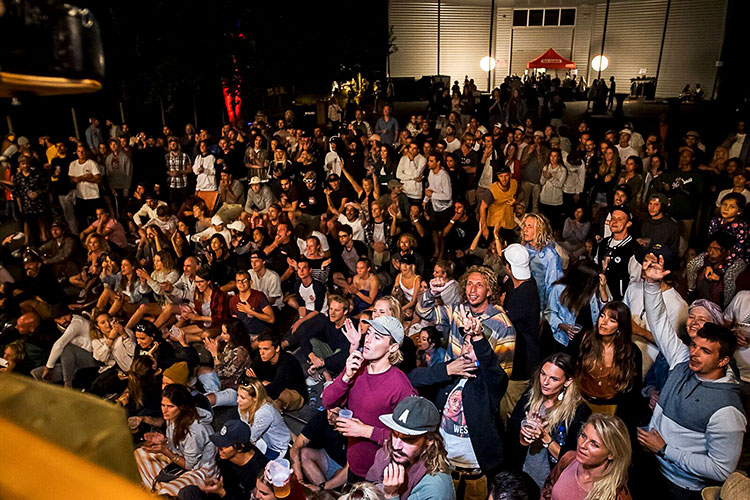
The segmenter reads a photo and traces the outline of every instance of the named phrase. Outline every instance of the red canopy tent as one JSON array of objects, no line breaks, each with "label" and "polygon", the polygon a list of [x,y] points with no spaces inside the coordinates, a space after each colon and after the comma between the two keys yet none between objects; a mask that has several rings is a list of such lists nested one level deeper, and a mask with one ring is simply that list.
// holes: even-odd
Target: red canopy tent
[{"label": "red canopy tent", "polygon": [[543,54],[527,63],[527,69],[537,69],[541,68],[548,69],[576,69],[576,63],[563,57],[552,48],[550,48]]}]

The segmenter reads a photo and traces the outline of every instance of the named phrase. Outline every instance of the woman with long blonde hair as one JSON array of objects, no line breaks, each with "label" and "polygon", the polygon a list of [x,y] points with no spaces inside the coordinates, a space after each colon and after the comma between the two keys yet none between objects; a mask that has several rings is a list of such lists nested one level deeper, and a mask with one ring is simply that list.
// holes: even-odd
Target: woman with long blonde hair
[{"label": "woman with long blonde hair", "polygon": [[[237,396],[238,411],[241,419],[251,427],[251,439],[262,451],[265,446],[264,454],[270,460],[283,457],[287,452],[291,438],[290,432],[273,401],[268,395],[262,382],[256,378],[250,378],[247,383],[238,387]],[[257,444],[262,440],[263,444]]]},{"label": "woman with long blonde hair", "polygon": [[600,414],[592,414],[578,436],[576,450],[565,453],[544,484],[541,500],[550,500],[554,498],[569,500],[630,500],[631,496],[627,486],[627,472],[632,456],[632,449],[627,429],[622,421],[618,417]]},{"label": "woman with long blonde hair", "polygon": [[577,364],[574,358],[564,353],[557,353],[549,356],[541,364],[532,380],[531,385],[518,402],[508,422],[509,443],[507,451],[508,463],[516,464],[532,477],[535,482],[541,487],[560,457],[571,450],[575,450],[578,433],[592,412],[581,395],[575,380],[577,372]]}]

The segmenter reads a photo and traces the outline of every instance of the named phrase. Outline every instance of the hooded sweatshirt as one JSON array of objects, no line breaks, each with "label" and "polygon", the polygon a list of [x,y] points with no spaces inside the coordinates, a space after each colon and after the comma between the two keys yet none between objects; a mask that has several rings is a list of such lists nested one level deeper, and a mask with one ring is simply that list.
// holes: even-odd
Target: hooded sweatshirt
[{"label": "hooded sweatshirt", "polygon": [[197,408],[199,417],[191,424],[188,432],[185,438],[179,443],[174,443],[174,424],[168,421],[166,432],[167,440],[169,448],[172,452],[185,458],[185,469],[190,470],[202,468],[211,468],[215,466],[216,448],[209,438],[213,431],[211,424],[213,416],[209,411],[202,408]]},{"label": "hooded sweatshirt", "polygon": [[669,481],[682,488],[697,491],[707,486],[725,481],[735,469],[739,460],[746,423],[740,399],[740,387],[731,370],[726,370],[726,375],[716,380],[703,380],[689,368],[689,350],[677,336],[675,328],[669,321],[659,283],[645,283],[645,307],[647,320],[659,348],[671,368],[648,428],[658,431],[666,443],[665,456],[659,458],[662,473]]}]

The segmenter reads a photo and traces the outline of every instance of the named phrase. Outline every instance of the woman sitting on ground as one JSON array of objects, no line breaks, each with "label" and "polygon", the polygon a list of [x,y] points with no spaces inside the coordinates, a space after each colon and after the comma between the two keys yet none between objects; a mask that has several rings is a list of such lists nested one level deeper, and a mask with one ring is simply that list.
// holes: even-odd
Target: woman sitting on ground
[{"label": "woman sitting on ground", "polygon": [[[256,378],[250,378],[246,385],[240,385],[237,392],[237,400],[238,410],[241,420],[251,426],[251,439],[264,453],[269,460],[285,457],[291,438],[290,431],[274,403],[268,396],[262,382]],[[262,444],[258,443],[262,440]]]},{"label": "woman sitting on ground", "polygon": [[618,417],[600,414],[592,414],[578,436],[576,449],[565,453],[550,474],[543,487],[541,500],[549,500],[556,498],[563,498],[567,500],[630,500],[631,496],[627,486],[627,472],[631,462],[632,450],[627,428]]},{"label": "woman sitting on ground", "polygon": [[154,257],[159,251],[171,249],[171,243],[158,226],[153,225],[147,227],[145,230],[146,237],[140,239],[136,253],[136,258],[142,268],[151,268]]},{"label": "woman sitting on ground", "polygon": [[399,273],[396,277],[393,287],[392,295],[398,299],[405,322],[411,319],[420,293],[421,277],[415,273],[415,268],[416,262],[413,256],[408,254],[399,257]]},{"label": "woman sitting on ground", "polygon": [[134,452],[137,465],[143,484],[149,491],[161,495],[176,497],[181,489],[190,485],[202,486],[207,480],[215,478],[218,472],[216,465],[216,449],[209,437],[213,432],[211,425],[211,414],[205,410],[196,407],[195,402],[187,387],[176,384],[170,384],[164,389],[161,406],[164,419],[166,423],[166,435],[159,433],[145,433],[146,443]]},{"label": "woman sitting on ground", "polygon": [[230,251],[225,239],[219,232],[210,237],[205,254],[207,261],[207,265],[212,281],[218,284],[221,290],[225,292],[232,290],[235,286],[234,278],[238,267],[237,256]]},{"label": "woman sitting on ground", "polygon": [[86,264],[80,273],[69,278],[69,283],[72,285],[82,289],[79,294],[79,303],[85,303],[89,290],[91,290],[100,282],[99,277],[102,270],[102,266],[105,255],[109,253],[109,245],[106,239],[98,233],[92,233],[86,238],[85,245],[88,251]]},{"label": "woman sitting on ground", "polygon": [[178,280],[180,276],[178,271],[174,267],[174,260],[170,252],[164,250],[157,253],[153,258],[153,271],[150,276],[143,268],[136,270],[139,280],[137,287],[138,291],[143,295],[152,293],[155,301],[140,304],[135,312],[128,321],[126,327],[131,329],[145,316],[151,316],[155,318],[160,315],[164,306],[170,304],[170,300],[165,290],[165,284],[174,285]]},{"label": "woman sitting on ground", "polygon": [[214,406],[235,406],[237,402],[237,389],[246,369],[250,367],[250,356],[249,352],[250,338],[243,323],[237,319],[233,319],[221,325],[221,334],[215,339],[206,338],[203,343],[214,359],[214,368],[207,373],[199,375],[209,401]]},{"label": "woman sitting on ground", "polygon": [[129,428],[134,432],[139,428],[141,424],[152,425],[159,427],[164,424],[161,407],[162,380],[154,359],[149,356],[137,356],[133,361],[127,375],[127,387],[117,402],[125,407],[128,418]]},{"label": "woman sitting on ground", "polygon": [[94,359],[103,365],[94,373],[95,377],[89,388],[89,392],[102,397],[112,393],[121,394],[127,386],[127,374],[133,362],[136,344],[135,336],[132,330],[126,328],[119,322],[115,320],[105,311],[99,311],[95,309],[92,313],[92,319],[90,326]]},{"label": "woman sitting on ground", "polygon": [[104,289],[97,302],[96,308],[102,311],[107,310],[111,316],[116,317],[122,310],[128,316],[133,315],[141,304],[146,303],[146,298],[138,291],[137,261],[130,257],[124,257],[117,262],[117,258],[110,254],[105,261],[105,266],[120,269],[117,273],[102,279]]},{"label": "woman sitting on ground", "polygon": [[229,320],[229,301],[227,295],[217,287],[212,280],[208,270],[200,267],[195,276],[194,308],[183,312],[172,330],[174,332],[172,336],[174,340],[178,340],[177,336],[184,334],[184,341],[188,343],[199,342],[206,338],[214,338],[219,334],[222,323]]},{"label": "woman sitting on ground", "polygon": [[507,451],[510,464],[514,464],[530,475],[540,488],[551,471],[565,453],[576,449],[576,444],[579,432],[592,412],[582,397],[575,380],[577,373],[577,361],[567,354],[557,353],[546,358],[533,377],[531,386],[522,396],[515,408],[508,422],[508,433],[509,439]]},{"label": "woman sitting on ground", "polygon": [[159,371],[163,371],[172,365],[175,361],[176,356],[174,349],[171,344],[163,339],[159,330],[150,321],[142,321],[134,327],[135,338],[137,345],[135,350],[134,357],[149,356],[155,360]]}]

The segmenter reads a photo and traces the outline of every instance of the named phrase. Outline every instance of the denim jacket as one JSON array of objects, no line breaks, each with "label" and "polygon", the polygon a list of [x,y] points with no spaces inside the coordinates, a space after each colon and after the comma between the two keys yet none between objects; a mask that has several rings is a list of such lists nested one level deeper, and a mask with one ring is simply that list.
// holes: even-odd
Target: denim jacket
[{"label": "denim jacket", "polygon": [[[565,346],[569,344],[570,340],[566,332],[559,328],[561,324],[567,324],[572,325],[576,323],[576,314],[560,303],[560,296],[566,285],[556,284],[550,289],[549,300],[545,310],[545,317],[551,328],[556,341]],[[590,305],[592,324],[596,325],[601,309],[604,304],[598,297],[598,293],[594,293],[590,300]]]}]

